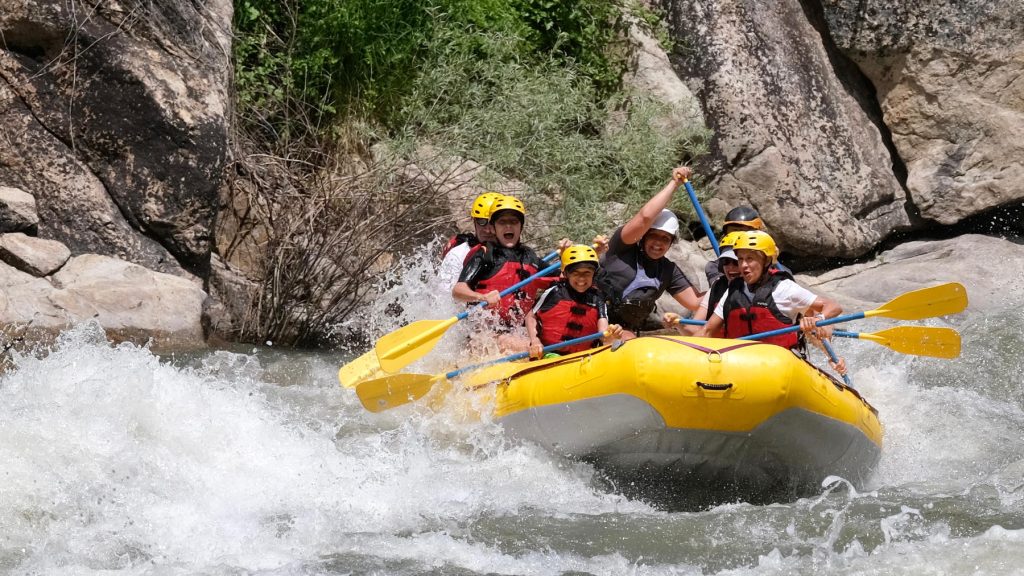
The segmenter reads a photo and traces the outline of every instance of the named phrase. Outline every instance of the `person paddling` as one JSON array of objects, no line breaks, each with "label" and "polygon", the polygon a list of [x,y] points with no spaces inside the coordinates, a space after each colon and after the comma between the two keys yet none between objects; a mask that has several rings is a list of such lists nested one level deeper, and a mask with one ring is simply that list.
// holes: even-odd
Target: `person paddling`
[{"label": "person paddling", "polygon": [[470,207],[470,218],[472,219],[474,231],[470,233],[461,233],[454,236],[449,240],[442,253],[442,261],[438,270],[438,283],[449,291],[457,281],[466,259],[471,250],[475,247],[485,242],[493,242],[496,238],[490,218],[494,204],[504,195],[496,192],[486,192],[476,197]]},{"label": "person paddling", "polygon": [[679,223],[675,215],[666,208],[680,183],[690,178],[692,171],[687,167],[678,167],[673,170],[671,181],[648,201],[628,222],[613,233],[598,276],[598,283],[609,303],[609,321],[624,326],[623,339],[632,338],[645,327],[659,297],[667,291],[676,301],[689,310],[696,310],[701,299],[691,283],[676,263],[666,257],[666,253],[678,237]]},{"label": "person paddling", "polygon": [[[488,308],[496,311],[500,320],[500,330],[505,337],[498,337],[503,348],[527,350],[528,342],[524,337],[517,338],[510,334],[514,328],[522,326],[527,312],[533,307],[536,293],[557,281],[559,272],[555,271],[503,297],[499,293],[547,267],[541,258],[530,248],[520,242],[525,221],[526,211],[522,201],[512,196],[503,196],[493,205],[490,220],[495,232],[496,241],[483,243],[480,248],[469,255],[451,292],[456,300],[464,302],[487,302]],[[560,241],[560,248],[567,248],[571,243],[568,239]]]},{"label": "person paddling", "polygon": [[[601,340],[601,345],[621,337],[622,329],[617,325],[609,325],[606,304],[602,295],[594,285],[594,278],[599,266],[598,254],[591,246],[573,245],[562,251],[561,258],[562,279],[544,292],[538,299],[533,309],[527,314],[525,322],[528,336],[530,357],[534,359],[540,358],[543,347],[600,332],[608,333]],[[560,348],[559,352],[564,354],[581,351],[600,345],[596,340]]]},{"label": "person paddling", "polygon": [[[771,236],[762,231],[740,232],[732,246],[739,263],[740,277],[731,281],[726,292],[705,325],[698,330],[696,336],[711,337],[723,330],[725,338],[735,338],[788,327],[799,324],[803,332],[793,332],[766,338],[762,341],[787,348],[806,359],[805,336],[823,339],[831,339],[832,326],[816,327],[815,322],[840,315],[843,309],[832,299],[817,295],[796,283],[790,273],[771,268],[779,251]],[[839,374],[846,374],[845,360],[840,359],[835,363],[829,363]]]}]

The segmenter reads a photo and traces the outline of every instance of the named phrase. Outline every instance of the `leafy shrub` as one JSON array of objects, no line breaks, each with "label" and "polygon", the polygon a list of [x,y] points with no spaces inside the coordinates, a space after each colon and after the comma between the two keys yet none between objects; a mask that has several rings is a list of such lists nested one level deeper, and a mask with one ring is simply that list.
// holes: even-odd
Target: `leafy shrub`
[{"label": "leafy shrub", "polygon": [[[654,118],[669,113],[665,105],[640,98],[631,98],[628,111],[615,110],[626,103],[625,94],[602,103],[595,83],[576,68],[553,57],[525,64],[518,57],[518,37],[447,27],[435,36],[431,59],[411,86],[401,117],[402,124],[418,138],[430,140],[529,185],[538,203],[561,210],[561,225],[553,233],[580,239],[611,230],[613,215],[607,214],[607,201],[623,202],[628,210],[636,209],[664,184],[672,167],[704,146],[705,131],[700,127],[682,126],[668,134],[651,128]],[[612,114],[626,118],[616,129],[610,129]],[[685,211],[685,195],[676,207]]]}]

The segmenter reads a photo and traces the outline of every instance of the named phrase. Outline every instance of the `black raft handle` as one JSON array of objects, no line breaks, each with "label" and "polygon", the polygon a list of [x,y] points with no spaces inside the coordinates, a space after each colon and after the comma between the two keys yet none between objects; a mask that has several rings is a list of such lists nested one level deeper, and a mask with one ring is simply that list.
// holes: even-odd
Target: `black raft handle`
[{"label": "black raft handle", "polygon": [[731,383],[720,384],[708,383],[697,381],[697,386],[703,389],[711,391],[723,391],[728,390],[732,388],[733,384]]}]

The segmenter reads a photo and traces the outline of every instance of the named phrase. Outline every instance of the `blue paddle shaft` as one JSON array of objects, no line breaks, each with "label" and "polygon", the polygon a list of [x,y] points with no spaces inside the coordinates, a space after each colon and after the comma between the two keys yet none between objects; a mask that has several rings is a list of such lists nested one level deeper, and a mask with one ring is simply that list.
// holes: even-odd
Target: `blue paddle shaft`
[{"label": "blue paddle shaft", "polygon": [[[833,363],[838,363],[839,360],[832,347],[830,343],[826,340],[821,340],[830,358]],[[852,386],[852,382],[847,374],[841,374],[844,381],[848,386]]]},{"label": "blue paddle shaft", "polygon": [[[744,336],[737,339],[743,340],[754,340],[772,336],[790,333],[800,330],[799,324],[785,328]],[[819,327],[843,322],[861,319],[865,317],[865,312],[859,312],[853,314],[841,316],[816,322],[815,325]]]},{"label": "blue paddle shaft", "polygon": [[[544,276],[560,267],[561,263],[555,263],[525,279],[503,290],[499,293],[499,297],[503,297],[534,281],[539,277]],[[456,316],[457,320],[465,319],[469,314],[470,310],[466,310]],[[485,301],[477,304],[474,306],[483,308],[489,304]]]},{"label": "blue paddle shaft", "polygon": [[701,222],[706,234],[709,239],[716,254],[716,256],[720,256],[721,250],[707,217],[701,205],[691,184],[688,180],[682,181],[697,215]]},{"label": "blue paddle shaft", "polygon": [[[529,352],[521,352],[501,358],[470,366],[447,373],[445,376],[448,380],[461,374],[495,364],[526,358],[529,356]],[[545,353],[576,344],[598,339],[603,336],[603,332],[599,332],[593,334],[549,345],[543,348],[541,352]]]}]

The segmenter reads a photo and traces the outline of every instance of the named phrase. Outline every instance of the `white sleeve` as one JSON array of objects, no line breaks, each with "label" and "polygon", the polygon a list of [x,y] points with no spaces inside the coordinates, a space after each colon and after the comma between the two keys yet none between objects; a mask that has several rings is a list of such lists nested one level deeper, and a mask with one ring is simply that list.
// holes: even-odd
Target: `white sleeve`
[{"label": "white sleeve", "polygon": [[700,311],[703,310],[705,311],[704,315],[705,319],[710,317],[707,310],[710,298],[710,290],[708,290],[703,295],[697,309],[694,313],[694,317],[700,317],[701,315]]},{"label": "white sleeve", "polygon": [[439,285],[442,289],[450,292],[456,283],[463,267],[464,261],[470,249],[469,244],[464,242],[455,246],[446,254],[439,267],[437,277]]},{"label": "white sleeve", "polygon": [[790,280],[786,279],[779,283],[773,292],[773,298],[782,313],[791,319],[795,320],[797,316],[807,310],[817,298],[816,294]]}]

